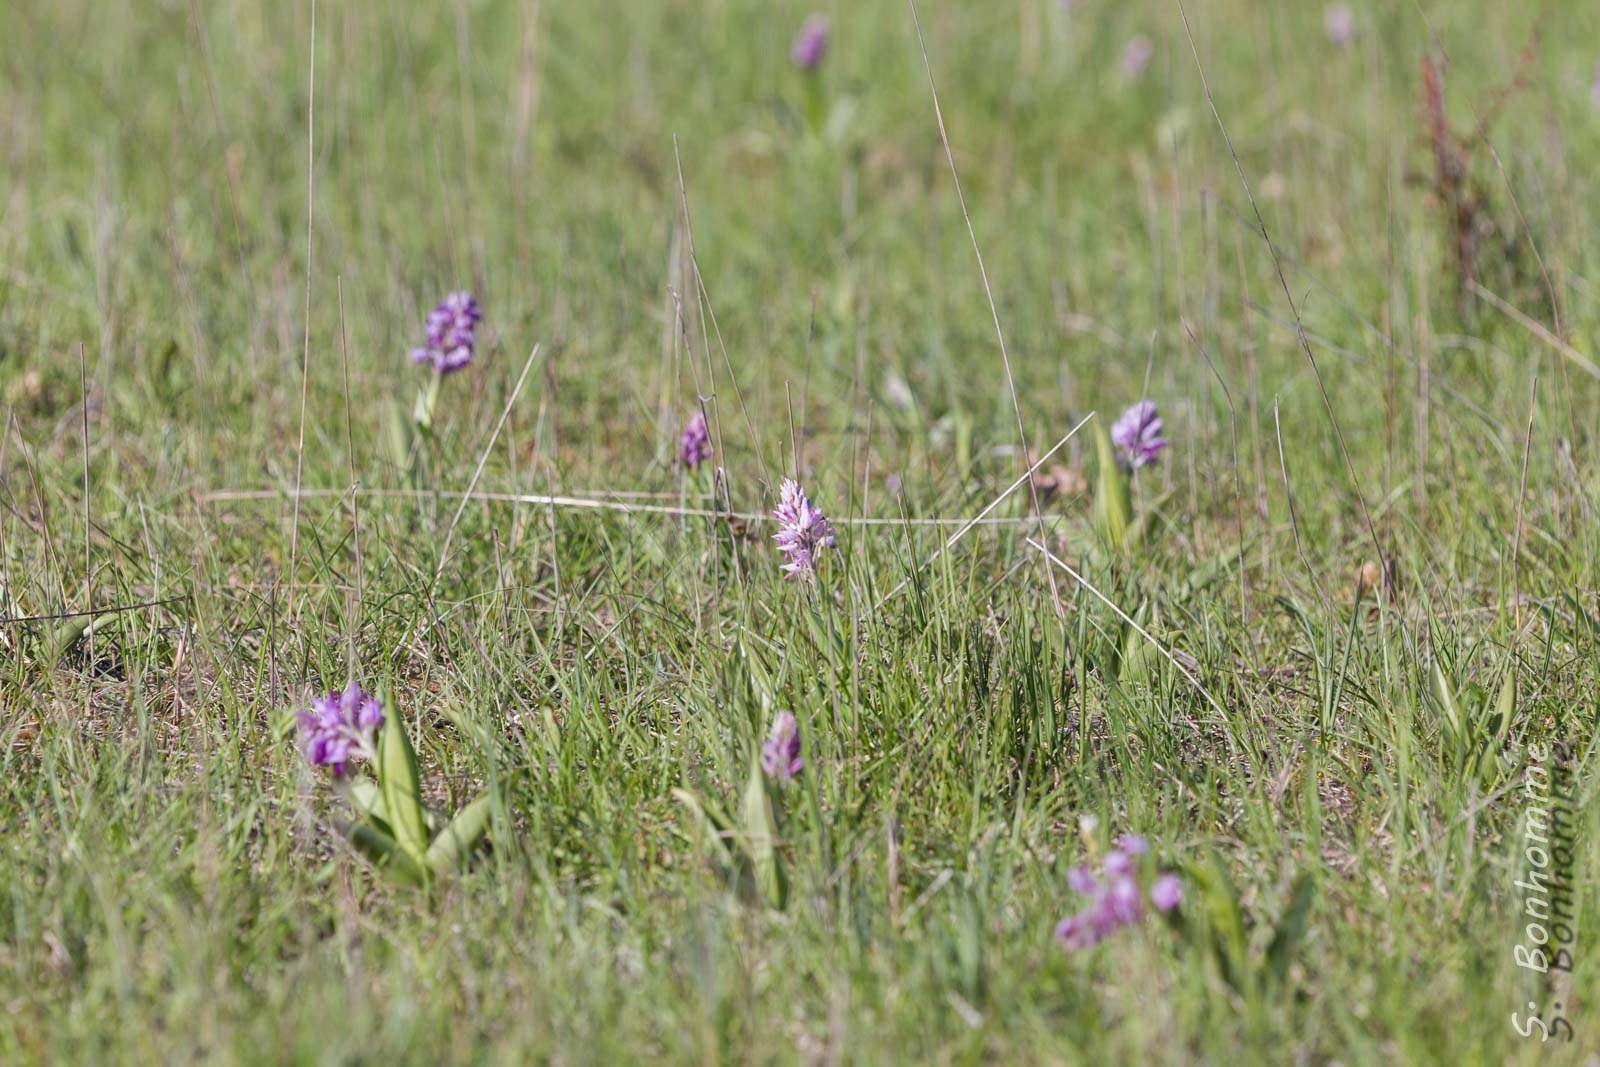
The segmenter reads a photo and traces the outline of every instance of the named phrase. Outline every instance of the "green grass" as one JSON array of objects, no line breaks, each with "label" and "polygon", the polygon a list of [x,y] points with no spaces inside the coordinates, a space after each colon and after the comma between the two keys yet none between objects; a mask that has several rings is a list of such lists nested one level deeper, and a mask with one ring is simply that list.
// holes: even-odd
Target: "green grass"
[{"label": "green grass", "polygon": [[[1580,365],[1600,333],[1600,111],[1589,101],[1600,18],[1590,4],[1363,6],[1349,50],[1324,42],[1321,5],[1188,4],[1205,76],[1283,264],[1282,284],[1204,94],[1176,6],[922,0],[927,49],[1035,454],[1093,411],[1100,425],[1142,394],[1159,400],[1173,446],[1135,485],[1147,539],[1125,556],[1099,543],[1089,490],[1044,499],[1051,548],[1179,656],[1221,710],[1062,570],[1057,615],[1026,489],[922,571],[953,525],[985,508],[1023,471],[1016,414],[906,6],[835,3],[824,91],[853,109],[829,137],[809,134],[787,45],[806,8],[741,0],[318,5],[314,115],[314,219],[307,305],[308,4],[60,2],[0,6],[0,763],[0,1063],[1560,1063],[1600,1050],[1594,915],[1600,853],[1588,816],[1575,819],[1571,1044],[1519,1038],[1510,1015],[1552,995],[1513,964],[1522,918],[1524,745],[1565,739],[1578,811],[1595,793],[1600,386]],[[336,832],[343,803],[296,751],[287,714],[351,672],[391,686],[438,809],[492,792],[491,850],[471,872],[424,895],[383,879]],[[775,709],[800,716],[807,769],[778,793],[787,906],[770,908],[721,879],[675,788],[733,806]],[[1056,946],[1053,925],[1077,907],[1065,874],[1128,829],[1186,877],[1182,930],[1152,921],[1080,954]],[[780,581],[768,525],[705,519],[724,491],[670,462],[697,388],[710,398],[734,512],[763,513],[793,467],[840,529],[816,589]],[[385,440],[425,375],[406,359],[427,307],[452,287],[476,289],[487,313],[477,362],[446,382],[418,495]],[[1480,285],[1580,356],[1455,283],[1434,177],[1418,60],[1432,42],[1457,132],[1489,120],[1464,165],[1481,204]],[[1508,736],[1468,743],[1452,735],[1435,665],[1478,730],[1512,661],[1519,688]],[[1356,573],[1381,552],[1395,556],[1399,595],[1355,597]],[[1312,888],[1303,939],[1269,946],[1302,878]],[[1226,882],[1237,888],[1241,927],[1230,976],[1211,940],[1227,928]],[[1124,81],[1118,53],[1136,32],[1156,43],[1145,77]],[[1349,458],[1348,469],[1285,295],[1298,307]],[[1095,484],[1094,446],[1084,431],[1056,458]],[[31,618],[107,609],[87,635]],[[491,435],[534,344],[541,351],[499,437]],[[551,492],[656,509],[549,506]],[[455,511],[482,457],[481,498]],[[1534,39],[1520,88],[1495,104]],[[348,488],[359,480],[359,554]]]}]

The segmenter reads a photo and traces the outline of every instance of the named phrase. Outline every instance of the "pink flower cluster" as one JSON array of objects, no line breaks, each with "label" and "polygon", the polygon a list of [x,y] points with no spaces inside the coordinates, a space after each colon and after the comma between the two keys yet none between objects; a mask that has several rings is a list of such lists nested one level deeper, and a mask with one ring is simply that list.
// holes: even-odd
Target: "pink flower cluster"
[{"label": "pink flower cluster", "polygon": [[781,781],[789,779],[800,773],[804,766],[797,720],[791,712],[783,711],[777,714],[772,724],[769,738],[763,743],[761,759],[762,767],[766,774]]},{"label": "pink flower cluster", "polygon": [[711,456],[712,451],[706,419],[702,412],[695,411],[684,427],[680,436],[679,449],[679,458],[686,467],[696,467]]},{"label": "pink flower cluster", "polygon": [[[1118,846],[1105,855],[1102,878],[1095,878],[1086,865],[1075,868],[1068,876],[1069,886],[1076,892],[1089,898],[1089,903],[1083,910],[1061,921],[1055,929],[1055,937],[1065,948],[1074,950],[1091,947],[1123,927],[1136,923],[1143,916],[1145,894],[1141,892],[1134,859],[1148,852],[1148,843],[1142,835],[1128,834],[1119,839]],[[1181,884],[1176,874],[1162,873],[1154,879],[1148,892],[1149,903],[1158,911],[1167,912],[1178,906],[1181,898]]]},{"label": "pink flower cluster", "polygon": [[815,577],[815,555],[821,548],[834,546],[835,540],[834,529],[821,511],[812,504],[799,484],[794,479],[785,479],[781,485],[779,503],[774,515],[778,523],[778,532],[774,538],[780,552],[788,559],[783,568],[786,577],[810,580]]},{"label": "pink flower cluster", "polygon": [[454,291],[427,315],[425,322],[425,343],[411,351],[413,362],[430,364],[439,374],[453,373],[471,363],[475,350],[475,327],[482,318],[477,300],[469,291]]},{"label": "pink flower cluster", "polygon": [[807,18],[793,41],[791,49],[791,58],[794,64],[803,71],[812,72],[819,66],[827,48],[829,33],[829,25],[827,19],[819,14],[812,14]]},{"label": "pink flower cluster", "polygon": [[343,692],[333,691],[313,701],[311,708],[296,715],[303,738],[306,757],[312,764],[332,766],[337,776],[344,776],[348,763],[356,759],[376,760],[375,736],[385,719],[380,702],[352,681]]},{"label": "pink flower cluster", "polygon": [[1130,468],[1135,469],[1155,462],[1168,443],[1162,435],[1163,424],[1154,401],[1142,398],[1123,412],[1112,426],[1110,436],[1120,461]]}]

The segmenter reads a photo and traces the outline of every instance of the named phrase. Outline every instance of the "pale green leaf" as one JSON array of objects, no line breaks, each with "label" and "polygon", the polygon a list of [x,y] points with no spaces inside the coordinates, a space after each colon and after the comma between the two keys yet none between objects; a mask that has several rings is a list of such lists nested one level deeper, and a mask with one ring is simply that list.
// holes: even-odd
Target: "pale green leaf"
[{"label": "pale green leaf", "polygon": [[341,790],[349,801],[369,819],[386,831],[388,827],[388,817],[380,788],[373,780],[364,777],[347,779],[341,785]]},{"label": "pale green leaf", "polygon": [[1114,549],[1122,549],[1127,542],[1128,529],[1132,519],[1132,509],[1126,477],[1117,464],[1112,443],[1103,424],[1096,419],[1093,430],[1097,453],[1095,508],[1095,523],[1100,536]]},{"label": "pale green leaf", "polygon": [[423,862],[428,846],[426,818],[422,807],[418,767],[416,755],[397,708],[388,699],[383,699],[387,718],[378,733],[378,774],[383,803],[389,823],[400,846],[419,864]]},{"label": "pale green leaf", "polygon": [[438,834],[429,846],[426,856],[427,867],[436,875],[463,868],[487,830],[491,813],[490,797],[484,793],[465,805]]},{"label": "pale green leaf", "polygon": [[393,837],[367,822],[343,823],[342,828],[354,846],[385,874],[406,885],[420,886],[426,881],[422,869],[399,845]]},{"label": "pale green leaf", "polygon": [[777,830],[766,781],[758,758],[753,757],[749,777],[744,795],[742,820],[743,842],[750,859],[758,888],[771,906],[781,909],[786,901],[787,885],[777,847]]}]

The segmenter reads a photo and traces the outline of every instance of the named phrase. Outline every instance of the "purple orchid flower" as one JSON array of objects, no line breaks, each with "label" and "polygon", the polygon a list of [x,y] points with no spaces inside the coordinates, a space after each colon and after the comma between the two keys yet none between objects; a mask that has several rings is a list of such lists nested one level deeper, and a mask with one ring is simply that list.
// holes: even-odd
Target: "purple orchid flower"
[{"label": "purple orchid flower", "polygon": [[[1145,913],[1144,895],[1141,891],[1135,858],[1148,853],[1148,843],[1142,835],[1128,834],[1119,839],[1119,846],[1106,854],[1102,867],[1102,877],[1096,878],[1087,866],[1074,867],[1068,874],[1068,885],[1075,892],[1089,899],[1086,907],[1058,923],[1054,936],[1067,949],[1074,950],[1091,947],[1123,928],[1138,923]],[[1150,905],[1160,912],[1171,911],[1181,900],[1181,884],[1176,874],[1162,873],[1152,882],[1148,895]]]},{"label": "purple orchid flower", "polygon": [[1154,400],[1142,399],[1125,410],[1112,426],[1110,436],[1122,462],[1134,469],[1153,463],[1169,443],[1162,437],[1163,425]]},{"label": "purple orchid flower", "polygon": [[471,292],[457,291],[449,294],[425,319],[425,344],[412,350],[411,356],[414,362],[430,364],[440,374],[452,373],[466,366],[472,360],[475,350],[475,327],[481,318],[479,306]]},{"label": "purple orchid flower", "polygon": [[785,479],[781,485],[779,503],[774,513],[779,529],[774,539],[787,561],[783,566],[786,577],[812,580],[815,576],[815,557],[818,550],[835,545],[834,530],[821,511],[811,504],[802,488],[792,479]]},{"label": "purple orchid flower", "polygon": [[763,771],[768,775],[781,781],[789,779],[799,774],[804,765],[801,750],[797,719],[791,712],[783,711],[775,716],[769,737],[763,744],[761,760]]},{"label": "purple orchid flower", "polygon": [[791,49],[791,58],[794,64],[803,71],[810,72],[817,68],[826,52],[829,36],[829,25],[827,19],[819,14],[812,14],[805,21],[794,39]]},{"label": "purple orchid flower", "polygon": [[711,456],[712,450],[706,420],[702,412],[696,411],[685,425],[680,436],[679,449],[679,458],[686,467],[694,468]]},{"label": "purple orchid flower", "polygon": [[304,740],[304,753],[311,764],[332,766],[336,775],[343,776],[349,762],[358,759],[376,760],[375,736],[385,718],[380,702],[352,681],[343,693],[331,691],[325,696],[314,700],[310,709],[296,714]]}]

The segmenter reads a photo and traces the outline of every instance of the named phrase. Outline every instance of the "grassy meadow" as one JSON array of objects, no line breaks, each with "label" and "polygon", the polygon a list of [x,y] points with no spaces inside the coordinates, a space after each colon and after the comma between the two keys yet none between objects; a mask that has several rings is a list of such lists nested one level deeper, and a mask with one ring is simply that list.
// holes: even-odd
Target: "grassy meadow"
[{"label": "grassy meadow", "polygon": [[[782,0],[451,0],[445,3],[15,0],[0,10],[0,1064],[1547,1064],[1600,1062],[1600,843],[1591,817],[1600,693],[1600,11],[1593,4],[1353,3],[1348,27],[1319,3],[1171,0],[818,0],[830,37],[814,70],[790,59],[809,7]],[[415,744],[422,796],[441,817],[484,795],[486,843],[467,867],[408,886],[349,840],[343,780],[306,760],[294,712],[356,680]],[[1060,944],[1055,927],[1086,904],[1069,877],[1131,832],[1149,839],[1139,877],[1176,873],[1183,898],[1081,948]],[[430,307],[460,289],[482,306],[471,365],[442,377],[427,427],[412,415],[434,372],[411,361]],[[784,579],[771,515],[790,476],[836,527],[810,581]],[[1101,434],[1142,397],[1157,402],[1169,447],[1131,474],[1106,461]],[[795,715],[804,767],[788,780],[754,768],[776,714]],[[702,409],[711,461],[680,463],[679,432]]]}]

